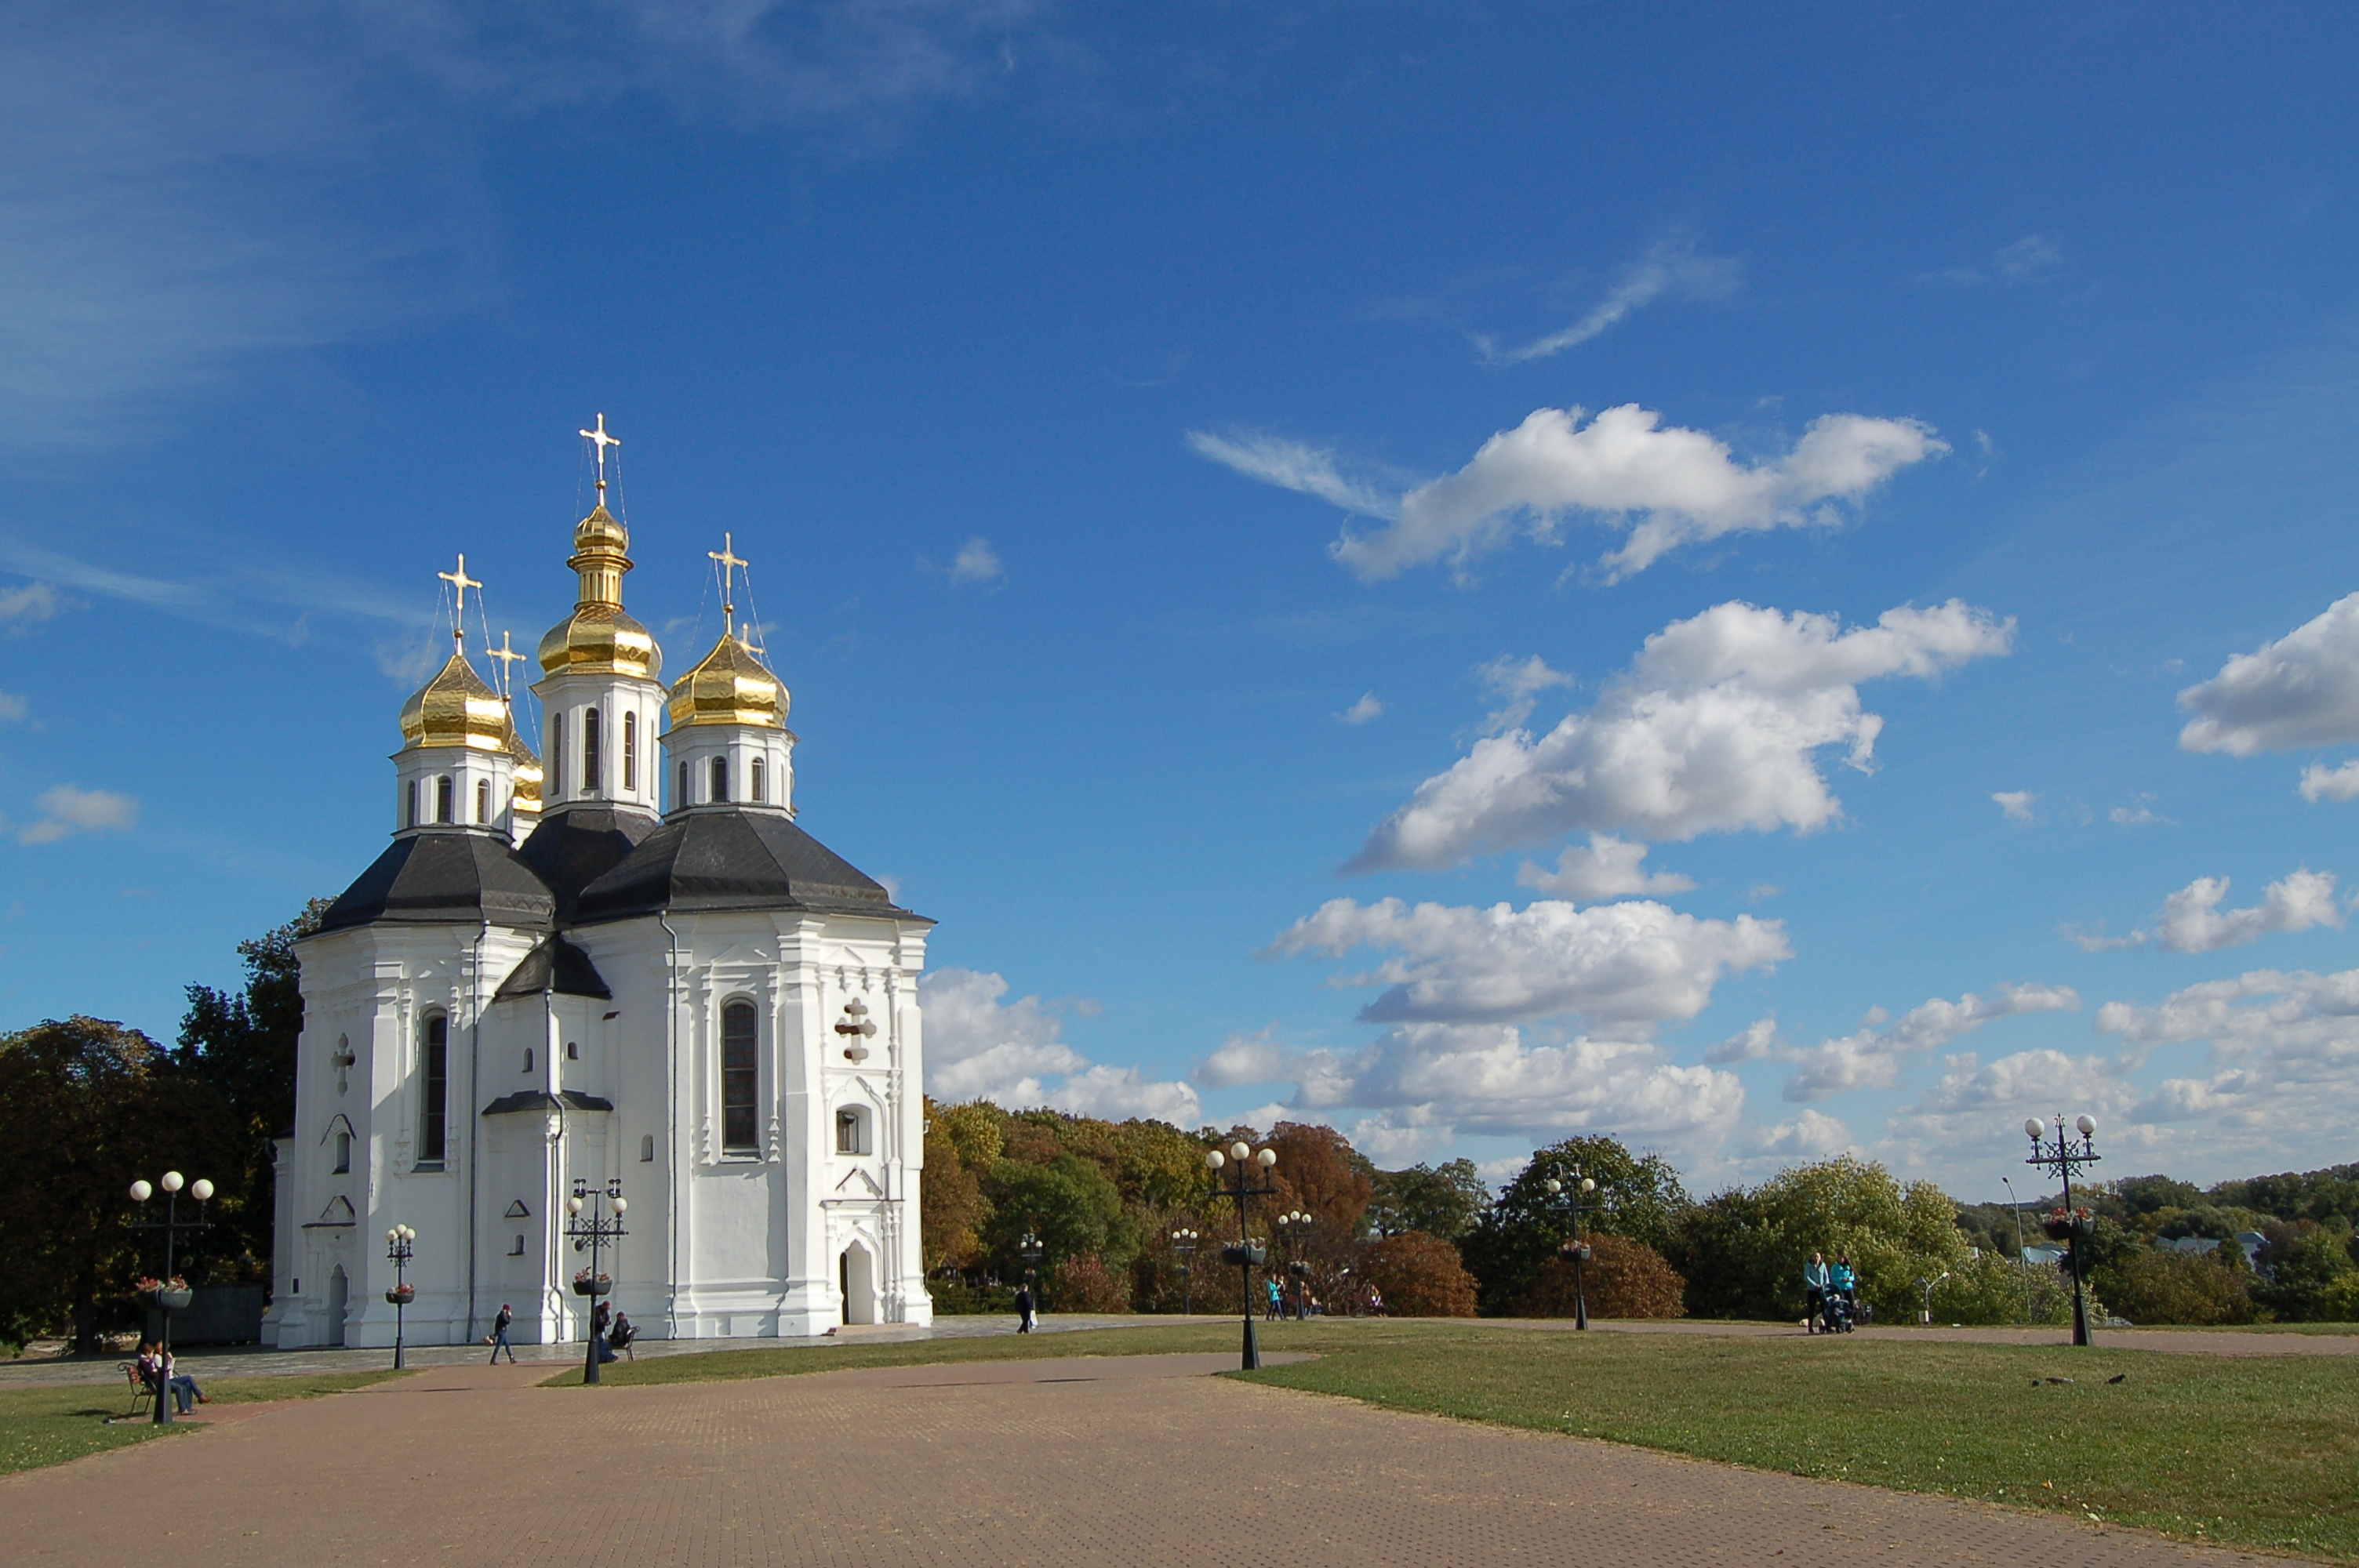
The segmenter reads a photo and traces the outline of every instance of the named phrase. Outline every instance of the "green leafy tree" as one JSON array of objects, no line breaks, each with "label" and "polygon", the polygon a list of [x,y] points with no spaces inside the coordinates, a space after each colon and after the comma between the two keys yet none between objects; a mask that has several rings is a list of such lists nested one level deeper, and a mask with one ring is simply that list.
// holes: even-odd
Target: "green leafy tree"
[{"label": "green leafy tree", "polygon": [[2092,1283],[2111,1310],[2135,1324],[2206,1325],[2245,1324],[2258,1320],[2262,1314],[2250,1291],[2251,1274],[2241,1250],[2232,1244],[2216,1251],[2192,1254],[2146,1247],[2132,1247],[2093,1271]]},{"label": "green leafy tree", "polygon": [[2276,1316],[2286,1321],[2329,1322],[2348,1321],[2354,1304],[2359,1304],[2359,1266],[2352,1257],[2353,1234],[2346,1228],[2305,1219],[2274,1223],[2264,1230],[2270,1239],[2262,1256],[2270,1279],[2254,1288],[2253,1295]]},{"label": "green leafy tree", "polygon": [[1987,1249],[1948,1271],[1950,1277],[1936,1284],[1931,1299],[1935,1322],[1970,1325],[2064,1325],[2071,1321],[2071,1283],[2055,1264],[2027,1264],[2019,1257],[2006,1257]]},{"label": "green leafy tree", "polygon": [[[96,1353],[103,1331],[136,1320],[129,1294],[132,1279],[162,1261],[153,1238],[128,1228],[136,1213],[126,1190],[136,1177],[157,1178],[168,1168],[207,1178],[234,1198],[241,1131],[232,1109],[210,1086],[176,1072],[153,1040],[121,1024],[77,1015],[0,1037],[0,1342],[20,1344],[29,1336],[70,1329],[78,1351]],[[201,1283],[216,1251],[211,1235],[180,1252],[176,1270]]]},{"label": "green leafy tree", "polygon": [[[1530,1289],[1543,1265],[1571,1233],[1576,1169],[1598,1184],[1583,1201],[1583,1230],[1625,1236],[1660,1250],[1677,1232],[1690,1201],[1675,1170],[1658,1155],[1635,1155],[1618,1141],[1603,1135],[1568,1140],[1536,1152],[1529,1164],[1495,1199],[1458,1242],[1467,1266],[1478,1281],[1483,1311],[1504,1314]],[[1556,1179],[1562,1190],[1551,1195],[1546,1185]]]},{"label": "green leafy tree", "polygon": [[1367,1221],[1379,1235],[1415,1229],[1457,1243],[1472,1227],[1491,1199],[1473,1161],[1461,1158],[1437,1167],[1420,1163],[1401,1171],[1377,1173]]},{"label": "green leafy tree", "polygon": [[1812,1251],[1849,1257],[1858,1277],[1860,1296],[1889,1321],[1915,1316],[1920,1298],[1919,1282],[1961,1268],[1968,1259],[1968,1246],[1955,1221],[1957,1205],[1930,1182],[1901,1185],[1882,1165],[1847,1155],[1784,1171],[1741,1198],[1717,1197],[1686,1226],[1669,1252],[1672,1263],[1690,1280],[1690,1311],[1774,1319],[1799,1319],[1808,1300],[1801,1272]]},{"label": "green leafy tree", "polygon": [[1038,1238],[1043,1256],[1038,1267],[1044,1280],[1065,1260],[1088,1255],[1109,1260],[1113,1267],[1126,1268],[1133,1248],[1121,1245],[1122,1202],[1117,1189],[1095,1162],[1080,1155],[1059,1153],[1046,1163],[1035,1164],[1010,1159],[1001,1161],[984,1185],[993,1208],[981,1231],[989,1262],[1001,1277],[1011,1281],[1020,1278],[1027,1265],[1021,1255],[1020,1238],[1028,1232]]}]

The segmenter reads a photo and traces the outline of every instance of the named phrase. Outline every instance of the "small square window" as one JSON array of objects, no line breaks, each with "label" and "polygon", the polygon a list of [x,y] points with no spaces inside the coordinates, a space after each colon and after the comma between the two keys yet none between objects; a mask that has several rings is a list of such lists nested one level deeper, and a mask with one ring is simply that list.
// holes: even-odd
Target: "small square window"
[{"label": "small square window", "polygon": [[836,1150],[841,1154],[865,1154],[864,1119],[859,1109],[847,1108],[839,1111],[836,1118]]}]

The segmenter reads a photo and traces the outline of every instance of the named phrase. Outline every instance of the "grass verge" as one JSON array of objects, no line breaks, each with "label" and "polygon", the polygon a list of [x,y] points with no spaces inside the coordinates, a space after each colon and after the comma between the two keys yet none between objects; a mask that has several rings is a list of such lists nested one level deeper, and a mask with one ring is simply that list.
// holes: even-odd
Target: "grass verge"
[{"label": "grass verge", "polygon": [[[1237,1350],[1240,1335],[1236,1324],[1070,1331],[1033,1336],[876,1343],[788,1344],[776,1347],[671,1355],[609,1364],[602,1369],[602,1386],[633,1386],[730,1380],[858,1368],[980,1361]],[[582,1388],[582,1368],[576,1366],[540,1381],[544,1388]]]},{"label": "grass verge", "polygon": [[[37,1388],[0,1392],[0,1475],[41,1467],[149,1440],[160,1434],[194,1430],[198,1423],[158,1427],[145,1420],[105,1424],[107,1416],[122,1417],[129,1409],[129,1393],[119,1384]],[[215,1404],[308,1399],[364,1387],[397,1375],[387,1370],[348,1373],[257,1378],[207,1379],[201,1386]]]}]

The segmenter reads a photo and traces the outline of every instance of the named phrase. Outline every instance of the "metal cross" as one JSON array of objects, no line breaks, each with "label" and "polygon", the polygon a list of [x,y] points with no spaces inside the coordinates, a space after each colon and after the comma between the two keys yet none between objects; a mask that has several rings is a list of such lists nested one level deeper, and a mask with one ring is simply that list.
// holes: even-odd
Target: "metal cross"
[{"label": "metal cross", "polygon": [[465,571],[463,552],[458,556],[456,573],[437,573],[440,579],[453,585],[456,594],[452,633],[455,642],[463,643],[463,607],[465,591],[471,588],[480,590],[483,583],[468,577]]},{"label": "metal cross", "polygon": [[733,535],[724,532],[724,546],[723,552],[708,552],[708,557],[722,565],[724,571],[724,635],[734,631],[734,570],[750,565],[745,558],[734,557]]},{"label": "metal cross", "polygon": [[605,449],[609,447],[619,447],[620,441],[607,433],[603,425],[603,412],[596,415],[594,429],[582,429],[578,432],[580,436],[593,443],[597,471],[596,484],[599,499],[603,502],[606,482],[604,472]]},{"label": "metal cross", "polygon": [[486,649],[486,656],[501,662],[501,691],[504,698],[508,696],[511,684],[511,667],[513,664],[529,656],[510,647],[510,633],[504,629],[501,644],[497,649]]}]

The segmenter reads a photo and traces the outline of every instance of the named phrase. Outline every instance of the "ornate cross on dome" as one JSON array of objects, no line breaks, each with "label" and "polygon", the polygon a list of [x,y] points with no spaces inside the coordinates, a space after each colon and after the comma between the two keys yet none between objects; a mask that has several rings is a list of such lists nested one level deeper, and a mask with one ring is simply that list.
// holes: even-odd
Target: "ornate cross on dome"
[{"label": "ornate cross on dome", "polygon": [[750,565],[745,558],[734,557],[733,535],[724,532],[724,549],[721,552],[708,552],[708,557],[723,566],[724,574],[724,635],[734,632],[734,571]]},{"label": "ornate cross on dome", "polygon": [[452,633],[455,642],[463,647],[463,615],[465,592],[471,588],[480,590],[484,583],[466,575],[463,556],[462,552],[458,557],[456,573],[437,573],[440,579],[453,585],[455,591]]},{"label": "ornate cross on dome", "polygon": [[509,697],[511,686],[510,673],[513,663],[527,658],[527,654],[511,649],[509,632],[503,630],[501,645],[495,649],[487,648],[485,656],[501,662],[500,690],[504,700]]},{"label": "ornate cross on dome", "polygon": [[594,429],[581,429],[578,434],[593,444],[597,471],[596,487],[599,501],[603,503],[606,483],[604,473],[604,460],[607,447],[620,447],[619,439],[609,435],[604,428],[603,412],[596,415]]}]

